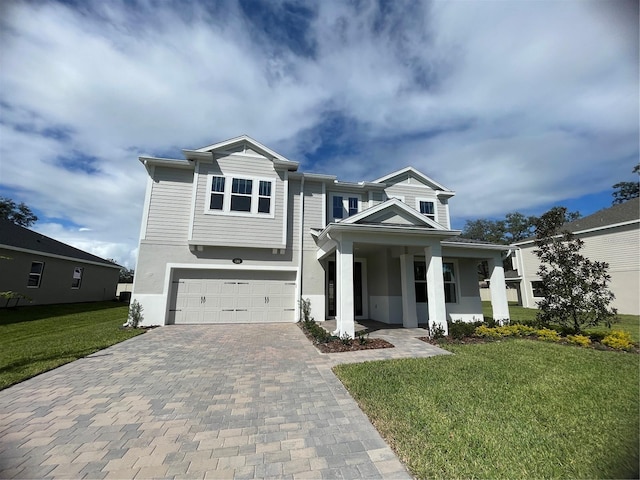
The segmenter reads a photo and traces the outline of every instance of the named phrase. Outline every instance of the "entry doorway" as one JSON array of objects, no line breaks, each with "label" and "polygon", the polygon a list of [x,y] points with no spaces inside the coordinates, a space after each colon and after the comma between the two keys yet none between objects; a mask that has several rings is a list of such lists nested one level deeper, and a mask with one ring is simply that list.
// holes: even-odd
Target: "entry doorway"
[{"label": "entry doorway", "polygon": [[[353,266],[354,304],[354,314],[355,318],[362,319],[368,318],[368,308],[366,259],[356,259]],[[330,259],[327,264],[326,274],[327,308],[327,318],[334,318],[337,314],[337,295],[336,272],[336,262]]]}]

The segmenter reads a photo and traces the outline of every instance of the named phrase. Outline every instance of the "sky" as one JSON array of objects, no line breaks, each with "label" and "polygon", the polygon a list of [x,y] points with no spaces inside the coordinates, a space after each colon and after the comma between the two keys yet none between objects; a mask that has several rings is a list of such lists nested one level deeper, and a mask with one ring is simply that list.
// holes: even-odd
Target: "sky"
[{"label": "sky", "polygon": [[289,159],[300,162],[300,171],[336,175],[343,181],[372,180],[410,165],[457,193],[450,203],[453,227],[461,229],[467,219],[500,218],[512,211],[538,215],[557,204],[588,214],[611,205],[613,183],[638,180],[631,172],[639,157],[639,99],[638,2],[622,0],[344,1],[225,0],[205,2],[136,0],[0,1],[0,195],[29,205],[40,219],[32,229],[130,268],[135,267],[147,174],[137,158],[142,154],[182,159],[181,149],[194,149],[246,134]]}]

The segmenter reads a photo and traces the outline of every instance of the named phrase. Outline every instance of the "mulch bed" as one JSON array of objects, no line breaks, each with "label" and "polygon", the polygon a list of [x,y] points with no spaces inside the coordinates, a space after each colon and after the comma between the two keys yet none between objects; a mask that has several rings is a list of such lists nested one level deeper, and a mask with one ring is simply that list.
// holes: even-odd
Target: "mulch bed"
[{"label": "mulch bed", "polygon": [[339,339],[333,340],[327,343],[316,343],[315,346],[323,353],[330,353],[349,352],[363,350],[387,348],[392,348],[395,346],[384,339],[375,338],[366,340],[366,343],[360,344],[359,340],[354,340],[349,344],[345,344]]}]

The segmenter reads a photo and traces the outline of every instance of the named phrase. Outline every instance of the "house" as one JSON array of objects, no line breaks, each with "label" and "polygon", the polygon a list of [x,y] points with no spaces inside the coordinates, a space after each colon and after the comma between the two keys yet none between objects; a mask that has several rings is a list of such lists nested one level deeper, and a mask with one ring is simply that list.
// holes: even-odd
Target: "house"
[{"label": "house", "polygon": [[509,319],[502,259],[509,247],[479,243],[459,238],[460,231],[450,229],[449,202],[455,193],[410,166],[372,181],[355,183],[339,181],[335,176],[300,172],[298,162],[292,161],[245,135],[195,150],[183,150],[184,159],[139,157],[149,173],[132,301],[137,300],[144,308],[144,325],[229,322],[297,322],[300,299],[310,299],[312,315],[317,321],[336,318],[336,334],[354,336],[354,319],[371,319],[412,328],[421,323],[439,324],[446,332],[448,319],[475,320],[483,319],[477,277],[477,262],[487,260],[491,266],[491,295],[494,318]]},{"label": "house", "polygon": [[[120,267],[108,261],[3,219],[0,219],[0,293],[9,291],[24,295],[27,299],[20,299],[19,304],[43,305],[51,304],[90,302],[114,299],[119,275]],[[8,305],[14,305],[17,299],[13,299]]]},{"label": "house", "polygon": [[[594,261],[608,262],[611,279],[609,287],[616,297],[612,306],[618,309],[618,313],[640,315],[640,199],[636,198],[600,211],[564,225],[563,229],[567,229],[584,242],[582,254]],[[540,298],[537,294],[541,279],[537,274],[540,263],[534,253],[535,247],[535,239],[532,238],[513,244],[520,248],[515,252],[514,266],[519,276],[512,280],[518,283],[523,306],[535,309]]]}]

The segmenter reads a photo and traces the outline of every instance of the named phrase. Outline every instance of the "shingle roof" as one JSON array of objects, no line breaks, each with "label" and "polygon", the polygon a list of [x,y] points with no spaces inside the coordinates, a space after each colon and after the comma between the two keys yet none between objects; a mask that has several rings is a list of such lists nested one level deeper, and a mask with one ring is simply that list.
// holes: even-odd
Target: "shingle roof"
[{"label": "shingle roof", "polygon": [[636,198],[599,211],[593,214],[566,224],[562,228],[574,232],[592,229],[640,219],[640,198]]},{"label": "shingle roof", "polygon": [[0,219],[0,247],[5,246],[20,248],[64,257],[104,264],[107,266],[120,267],[106,260],[33,231],[4,219]]}]

